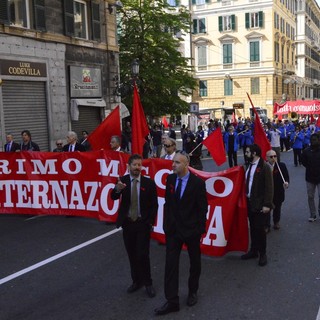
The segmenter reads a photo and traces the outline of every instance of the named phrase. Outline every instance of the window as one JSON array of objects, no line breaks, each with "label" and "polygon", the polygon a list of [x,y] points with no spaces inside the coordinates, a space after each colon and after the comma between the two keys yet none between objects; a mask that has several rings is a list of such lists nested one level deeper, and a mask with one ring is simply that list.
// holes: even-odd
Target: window
[{"label": "window", "polygon": [[205,66],[206,68],[207,64],[207,46],[199,46],[198,49],[198,67],[201,67]]},{"label": "window", "polygon": [[259,41],[252,41],[249,43],[250,47],[250,62],[256,62],[260,61],[260,45]]},{"label": "window", "polygon": [[258,78],[251,78],[251,94],[260,94],[260,79]]},{"label": "window", "polygon": [[277,62],[281,61],[280,60],[279,61],[280,57],[279,49],[280,51],[279,43],[277,42],[275,42],[275,48],[274,46],[275,51],[274,56],[275,54],[275,61]]},{"label": "window", "polygon": [[247,29],[252,28],[256,28],[261,27],[259,28],[263,27],[263,12],[261,11],[258,12],[251,13],[247,13],[246,12],[245,17],[246,22],[245,20],[246,27]]},{"label": "window", "polygon": [[232,62],[232,44],[223,44],[223,64],[232,64],[233,60]]},{"label": "window", "polygon": [[168,5],[172,7],[177,7],[179,5],[179,1],[177,0],[167,0]]},{"label": "window", "polygon": [[202,96],[206,96],[208,95],[207,90],[207,82],[206,80],[202,81],[200,79],[199,84],[199,96],[204,97]]},{"label": "window", "polygon": [[205,18],[201,18],[203,19],[194,19],[193,22],[193,33],[195,34],[202,33],[206,33],[206,23]]},{"label": "window", "polygon": [[35,29],[41,31],[46,31],[45,20],[45,9],[44,0],[33,0],[35,1],[27,0],[0,0],[0,22],[17,27],[27,28],[30,29]]},{"label": "window", "polygon": [[228,31],[235,30],[235,15],[231,15],[227,16],[219,16],[218,20],[219,24],[219,30],[220,32],[224,31]]},{"label": "window", "polygon": [[100,6],[98,2],[91,2],[91,6],[87,6],[88,2],[80,0],[64,0],[65,20],[65,35],[85,39],[91,39],[95,40],[100,41],[101,37],[100,14]]},{"label": "window", "polygon": [[233,95],[233,80],[231,79],[225,79],[224,82],[224,95],[226,96]]},{"label": "window", "polygon": [[207,3],[209,3],[212,1],[210,0],[192,0],[192,4],[195,5],[203,5]]}]

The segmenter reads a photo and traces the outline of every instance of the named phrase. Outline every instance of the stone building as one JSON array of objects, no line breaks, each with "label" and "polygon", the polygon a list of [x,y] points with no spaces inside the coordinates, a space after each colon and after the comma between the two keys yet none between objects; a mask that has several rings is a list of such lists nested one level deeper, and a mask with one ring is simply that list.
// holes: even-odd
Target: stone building
[{"label": "stone building", "polygon": [[114,90],[119,68],[118,57],[119,50],[116,39],[116,29],[115,20],[116,6],[103,0],[53,0],[49,1],[39,0],[34,1],[24,0],[0,0],[0,120],[1,130],[0,151],[5,142],[5,135],[9,132],[14,135],[16,142],[20,141],[20,134],[22,130],[27,129],[31,131],[33,140],[40,145],[41,151],[51,151],[55,146],[55,141],[60,138],[65,139],[68,130],[76,131],[80,135],[82,130],[92,131],[116,105]]}]

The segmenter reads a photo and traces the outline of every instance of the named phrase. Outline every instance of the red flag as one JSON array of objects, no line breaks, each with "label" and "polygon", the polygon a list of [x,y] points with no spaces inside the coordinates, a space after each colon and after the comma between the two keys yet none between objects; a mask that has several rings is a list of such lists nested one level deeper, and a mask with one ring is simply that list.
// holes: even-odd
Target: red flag
[{"label": "red flag", "polygon": [[318,117],[315,125],[317,125],[315,126],[320,128],[320,115],[318,115]]},{"label": "red flag", "polygon": [[107,150],[111,150],[110,143],[111,137],[114,135],[121,137],[120,114],[120,108],[118,105],[91,134],[87,138],[90,144],[93,151],[95,151],[103,149]]},{"label": "red flag", "polygon": [[222,135],[221,128],[218,128],[212,132],[202,143],[206,146],[212,157],[218,166],[222,165],[226,161],[226,157],[223,140]]},{"label": "red flag", "polygon": [[312,113],[310,117],[310,122],[313,123],[315,122],[315,119]]},{"label": "red flag", "polygon": [[252,107],[252,109],[255,115],[254,126],[254,143],[260,146],[261,150],[261,157],[266,160],[266,152],[270,150],[271,146],[269,141],[263,128],[260,121],[260,118],[256,110],[248,93],[247,94]]},{"label": "red flag", "polygon": [[162,121],[163,126],[164,124],[164,128],[168,128],[168,123],[166,117],[167,116],[163,116]]},{"label": "red flag", "polygon": [[282,120],[282,114],[279,114],[278,116],[278,120]]},{"label": "red flag", "polygon": [[235,115],[235,112],[233,112],[232,115],[232,122],[233,126],[237,126],[238,123]]},{"label": "red flag", "polygon": [[135,85],[134,83],[133,105],[132,114],[132,154],[138,154],[142,155],[144,143],[145,143],[145,138],[149,133],[149,129],[146,120],[142,105],[141,103],[139,94],[136,87],[136,83]]}]

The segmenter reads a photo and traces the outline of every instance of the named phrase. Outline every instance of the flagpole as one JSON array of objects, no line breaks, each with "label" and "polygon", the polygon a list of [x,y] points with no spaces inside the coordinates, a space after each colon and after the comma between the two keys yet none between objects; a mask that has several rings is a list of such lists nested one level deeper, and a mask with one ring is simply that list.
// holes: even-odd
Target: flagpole
[{"label": "flagpole", "polygon": [[276,164],[280,173],[281,177],[283,181],[283,183],[287,183],[286,182],[283,175],[279,165],[277,161],[276,160]]},{"label": "flagpole", "polygon": [[201,144],[202,146],[202,142],[198,144],[189,154],[192,154]]}]

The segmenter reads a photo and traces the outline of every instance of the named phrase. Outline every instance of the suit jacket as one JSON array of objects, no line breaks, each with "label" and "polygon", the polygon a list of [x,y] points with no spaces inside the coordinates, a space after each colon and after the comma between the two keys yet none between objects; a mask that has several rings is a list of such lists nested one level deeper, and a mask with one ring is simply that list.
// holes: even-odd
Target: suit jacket
[{"label": "suit jacket", "polygon": [[4,146],[4,151],[7,152],[13,152],[20,151],[20,144],[17,143],[13,141],[11,145],[11,147],[9,151],[7,151],[7,147],[8,143],[7,142]]},{"label": "suit jacket", "polygon": [[261,158],[260,158],[255,171],[254,175],[249,199],[252,211],[260,212],[263,206],[273,209],[274,205],[273,204],[273,197],[274,193],[273,178],[270,166]]},{"label": "suit jacket", "polygon": [[[140,190],[139,201],[141,218],[143,222],[149,225],[153,225],[157,213],[158,207],[158,203],[156,185],[152,179],[145,177],[141,175],[140,186]],[[120,178],[121,181],[127,185],[121,192],[117,193],[115,187],[111,193],[111,197],[114,201],[121,197],[121,201],[120,206],[118,211],[118,215],[116,223],[117,228],[123,225],[124,221],[128,217],[129,213],[130,206],[131,200],[131,186],[130,175],[128,174]]]},{"label": "suit jacket", "polygon": [[[82,152],[86,151],[85,147],[81,144],[77,143],[76,142],[74,151],[78,151]],[[67,144],[63,146],[63,151],[65,152],[69,152],[69,145],[71,144]]]},{"label": "suit jacket", "polygon": [[[273,200],[274,204],[281,204],[285,199],[285,190],[283,186],[283,180],[281,176],[281,174],[276,164],[275,163],[273,171],[274,191],[274,195]],[[283,175],[285,181],[290,182],[289,179],[289,174],[287,168],[285,164],[281,162],[278,163],[278,164]]]},{"label": "suit jacket", "polygon": [[165,196],[164,213],[163,228],[167,236],[176,234],[184,239],[190,237],[203,234],[206,230],[206,215],[208,208],[208,204],[206,196],[206,189],[204,181],[190,172],[190,175],[185,189],[181,199],[178,202],[175,195],[175,188],[177,176],[176,174],[170,174],[167,178]]}]

